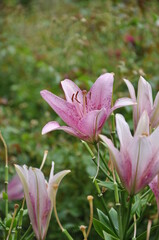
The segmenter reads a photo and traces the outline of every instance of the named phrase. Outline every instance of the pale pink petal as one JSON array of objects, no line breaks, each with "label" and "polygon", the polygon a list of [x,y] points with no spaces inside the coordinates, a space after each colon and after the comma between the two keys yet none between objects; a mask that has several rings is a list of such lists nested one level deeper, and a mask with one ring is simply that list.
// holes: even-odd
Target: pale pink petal
[{"label": "pale pink petal", "polygon": [[23,198],[24,196],[23,187],[21,182],[18,176],[19,175],[15,175],[11,180],[8,185],[8,198],[10,201],[13,200],[19,200]]},{"label": "pale pink petal", "polygon": [[144,135],[148,136],[149,134],[149,117],[146,111],[144,111],[141,116],[138,123],[135,133],[135,136],[140,135]]},{"label": "pale pink petal", "polygon": [[[134,102],[137,102],[135,91],[133,86],[129,80],[124,79],[125,82],[128,88],[131,98]],[[133,117],[134,125],[134,129],[136,129],[137,123],[137,105],[133,105]]]},{"label": "pale pink petal", "polygon": [[41,95],[44,99],[52,108],[61,118],[66,124],[72,127],[76,128],[78,122],[80,118],[79,114],[78,113],[74,104],[72,104],[57,96],[46,90],[44,90],[40,92]]},{"label": "pale pink petal", "polygon": [[139,192],[142,189],[151,181],[156,174],[155,172],[155,175],[152,171],[153,166],[155,163],[155,158],[153,157],[152,146],[150,141],[148,137],[144,136],[140,136],[139,141],[139,146],[138,159],[136,167],[135,186],[135,193]]},{"label": "pale pink petal", "polygon": [[151,142],[152,147],[154,155],[156,155],[158,153],[159,149],[159,126],[158,126],[149,137],[149,138]]},{"label": "pale pink petal", "polygon": [[[31,199],[32,205],[35,209],[35,213],[37,218],[38,230],[42,239],[44,239],[44,237],[46,234],[48,228],[48,224],[50,220],[51,214],[52,212],[51,201],[49,198],[47,191],[45,179],[43,174],[40,169],[34,168],[29,168],[29,183],[30,183],[29,190],[29,194]],[[32,181],[30,181],[31,178]]]},{"label": "pale pink petal", "polygon": [[99,110],[103,107],[107,110],[109,111],[111,107],[111,103],[112,95],[113,88],[114,74],[110,73],[107,73],[100,76],[93,85],[90,90],[87,94],[87,97],[88,111],[95,110]]},{"label": "pale pink petal", "polygon": [[127,106],[136,105],[136,101],[135,103],[132,99],[128,98],[121,98],[117,100],[112,108],[111,107],[110,114],[115,110],[122,107]]},{"label": "pale pink petal", "polygon": [[126,79],[123,79],[127,86],[132,100],[135,102],[136,102],[136,96],[134,88],[130,81]]},{"label": "pale pink petal", "polygon": [[48,195],[52,203],[52,207],[53,205],[54,198],[57,192],[57,190],[55,190],[53,186],[55,185],[53,184],[57,184],[59,187],[60,183],[64,177],[66,175],[72,171],[68,170],[64,170],[54,175],[54,162],[52,162],[52,168],[51,168],[49,180],[48,185],[48,190],[47,188]]},{"label": "pale pink petal", "polygon": [[89,139],[89,141],[92,141],[97,140],[96,138],[101,129],[105,122],[107,115],[106,116],[106,111],[104,108],[100,110],[95,110],[90,112],[85,115],[84,116],[78,123],[78,127],[79,131]]},{"label": "pale pink petal", "polygon": [[50,122],[49,122],[44,126],[42,130],[42,134],[45,134],[52,131],[57,130],[62,130],[68,133],[69,134],[70,134],[76,137],[81,138],[86,137],[84,136],[79,132],[70,127],[66,126],[60,126],[59,123],[55,122],[56,121],[52,121]]},{"label": "pale pink petal", "polygon": [[156,128],[159,124],[159,92],[158,92],[155,99],[153,109],[150,115],[151,122],[151,126],[152,128]]},{"label": "pale pink petal", "polygon": [[128,145],[132,139],[132,136],[128,125],[126,121],[125,122],[125,118],[120,114],[116,114],[116,124],[118,136],[120,141],[120,145],[122,148]]},{"label": "pale pink petal", "polygon": [[[19,165],[15,165],[15,168],[18,175],[22,183],[24,189],[25,199],[26,197],[27,206],[29,214],[30,219],[33,227],[33,229],[36,235],[37,239],[41,238],[40,237],[40,235],[38,229],[37,218],[34,206],[32,206],[32,202],[30,197],[29,188],[30,187],[29,184],[29,178],[32,183],[30,184],[32,185],[34,180],[35,179],[30,177],[32,176],[28,176],[28,171],[26,167],[27,166],[20,167]],[[34,193],[35,195],[36,193],[36,187]]]},{"label": "pale pink petal", "polygon": [[145,109],[147,111],[148,115],[150,115],[152,108],[153,104],[152,91],[151,85],[142,77],[140,77],[138,85],[138,92],[137,99],[138,107],[137,105],[138,111],[138,119],[139,119]]},{"label": "pale pink petal", "polygon": [[114,145],[110,139],[105,136],[100,134],[99,137],[107,146],[110,151],[112,158],[112,160],[118,172],[119,172],[120,164],[120,153],[117,148],[114,147]]},{"label": "pale pink petal", "polygon": [[159,176],[157,175],[149,184],[149,185],[155,196],[157,204],[158,212],[159,215]]},{"label": "pale pink petal", "polygon": [[[129,143],[129,144],[125,146],[125,150],[123,147],[122,150],[122,157],[123,171],[121,167],[121,169],[123,177],[125,181],[124,183],[126,187],[128,192],[132,194],[135,192],[136,183],[135,178],[136,180],[137,168],[139,160],[139,139],[138,137],[134,137]],[[125,165],[127,166],[127,171],[126,169]]]},{"label": "pale pink petal", "polygon": [[75,98],[75,96],[77,97],[78,101],[82,103],[83,101],[83,95],[81,89],[72,81],[68,79],[63,80],[65,81],[61,81],[61,83],[63,90],[65,94],[65,96],[67,101],[72,103],[74,98]]}]

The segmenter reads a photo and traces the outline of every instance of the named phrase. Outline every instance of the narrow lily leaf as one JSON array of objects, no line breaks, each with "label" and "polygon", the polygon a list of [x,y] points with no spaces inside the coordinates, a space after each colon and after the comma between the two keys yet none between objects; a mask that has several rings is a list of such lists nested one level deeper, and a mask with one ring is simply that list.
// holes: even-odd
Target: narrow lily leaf
[{"label": "narrow lily leaf", "polygon": [[[98,215],[100,222],[101,222],[109,228],[111,229],[110,223],[108,218],[101,210],[97,209]],[[113,230],[112,229],[112,231],[113,231]]]},{"label": "narrow lily leaf", "polygon": [[133,205],[131,213],[132,215],[137,214],[138,217],[140,217],[141,207],[141,199],[139,198]]},{"label": "narrow lily leaf", "polygon": [[119,229],[118,222],[118,218],[117,211],[112,207],[109,212],[110,215],[112,219],[114,225],[117,230]]},{"label": "narrow lily leaf", "polygon": [[[99,185],[106,188],[110,190],[113,190],[114,192],[114,183],[109,181],[110,182],[103,181],[99,181],[98,184]],[[118,186],[118,190],[121,191],[122,190],[120,186]]]},{"label": "narrow lily leaf", "polygon": [[103,231],[104,231],[114,237],[118,237],[116,235],[111,228],[105,225],[101,222],[98,220],[94,218],[93,220],[93,224],[95,229],[100,236],[104,239]]},{"label": "narrow lily leaf", "polygon": [[[147,231],[145,231],[145,232],[139,235],[136,239],[137,240],[145,240],[147,235]],[[157,226],[153,226],[151,229],[151,235],[153,232],[157,232],[156,231],[159,227],[159,225],[155,225]]]},{"label": "narrow lily leaf", "polygon": [[106,188],[110,190],[113,190],[114,192],[114,183],[111,182],[99,181],[98,185]]},{"label": "narrow lily leaf", "polygon": [[104,240],[119,240],[119,238],[114,237],[110,235],[104,231],[103,232],[104,236]]}]

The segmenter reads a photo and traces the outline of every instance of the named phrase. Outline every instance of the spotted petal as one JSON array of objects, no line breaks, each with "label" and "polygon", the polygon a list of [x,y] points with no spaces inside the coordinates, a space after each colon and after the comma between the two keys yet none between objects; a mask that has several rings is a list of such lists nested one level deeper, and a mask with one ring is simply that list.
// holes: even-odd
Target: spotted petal
[{"label": "spotted petal", "polygon": [[114,75],[115,74],[107,73],[100,76],[93,85],[90,90],[87,94],[87,99],[88,107],[89,111],[94,110],[98,110],[102,108],[103,107],[109,110],[111,107],[111,103],[113,87]]},{"label": "spotted petal", "polygon": [[72,127],[76,128],[77,124],[79,120],[79,116],[75,106],[72,104],[68,102],[46,90],[44,90],[40,92],[41,95],[45,100],[52,108],[61,118],[66,124]]},{"label": "spotted petal", "polygon": [[66,100],[71,103],[72,103],[74,97],[76,96],[78,99],[78,101],[82,103],[83,101],[83,95],[81,89],[72,81],[68,79],[63,80],[65,81],[61,81],[61,84],[65,94]]}]

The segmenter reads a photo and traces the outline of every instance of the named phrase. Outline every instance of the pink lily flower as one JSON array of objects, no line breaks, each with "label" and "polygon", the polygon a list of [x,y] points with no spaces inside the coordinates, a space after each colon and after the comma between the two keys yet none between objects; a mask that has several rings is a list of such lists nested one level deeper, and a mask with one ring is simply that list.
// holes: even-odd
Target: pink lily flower
[{"label": "pink lily flower", "polygon": [[52,163],[52,166],[48,184],[46,181],[43,174],[40,169],[29,167],[29,170],[25,165],[22,167],[18,165],[15,165],[16,170],[19,177],[23,186],[29,215],[32,225],[34,231],[37,239],[39,240],[43,240],[45,239],[50,220],[53,207],[54,198],[57,191],[57,190],[58,189],[54,190],[54,184],[58,186],[65,175],[69,173],[71,171],[69,170],[65,170],[58,173],[54,175],[54,163]]},{"label": "pink lily flower", "polygon": [[159,137],[159,127],[155,129],[153,133],[149,135],[149,119],[148,115],[146,111],[144,111],[138,123],[135,133],[134,138],[131,133],[128,125],[125,120],[123,116],[119,114],[116,115],[116,121],[117,131],[120,142],[120,151],[116,148],[114,146],[111,140],[106,137],[107,136],[100,135],[100,137],[107,146],[110,151],[114,165],[124,186],[130,195],[136,194],[147,185],[149,184],[159,171],[159,143],[158,145]]},{"label": "pink lily flower", "polygon": [[159,124],[159,92],[158,92],[154,101],[154,103],[153,104],[152,90],[151,85],[142,77],[140,77],[138,84],[138,90],[137,99],[136,96],[135,91],[133,86],[129,80],[124,79],[125,83],[126,83],[129,90],[130,95],[133,101],[137,101],[137,105],[134,105],[133,108],[134,130],[135,128],[136,130],[137,124],[143,112],[144,111],[146,110],[150,119],[150,125],[152,128],[156,128]]},{"label": "pink lily flower", "polygon": [[104,124],[106,120],[112,112],[116,109],[124,106],[133,105],[135,102],[128,98],[124,98],[118,99],[113,107],[111,107],[113,86],[114,76],[110,73],[106,73],[98,78],[91,88],[87,94],[87,90],[82,90],[72,81],[67,79],[61,82],[62,87],[65,94],[66,100],[62,99],[57,96],[46,90],[41,91],[40,94],[44,99],[61,118],[68,126],[60,126],[57,122],[53,121],[46,124],[42,130],[42,134],[45,134],[51,131],[56,130],[62,130],[70,134],[86,141],[93,142],[98,140],[98,136],[101,131]]},{"label": "pink lily flower", "polygon": [[157,174],[156,176],[149,184],[149,185],[155,196],[157,204],[158,212],[159,215],[159,177]]},{"label": "pink lily flower", "polygon": [[[19,200],[23,198],[24,196],[23,187],[19,178],[17,174],[11,179],[11,180],[8,185],[8,200],[12,201],[13,200]],[[1,191],[0,195],[0,199],[2,198],[3,194]]]}]

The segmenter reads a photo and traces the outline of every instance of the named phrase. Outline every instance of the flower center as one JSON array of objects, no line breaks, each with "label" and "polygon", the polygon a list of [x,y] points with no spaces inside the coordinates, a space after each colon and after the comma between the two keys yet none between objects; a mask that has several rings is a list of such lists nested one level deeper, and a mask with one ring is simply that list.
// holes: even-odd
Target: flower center
[{"label": "flower center", "polygon": [[87,99],[86,94],[87,96],[87,91],[85,90],[82,91],[83,99],[83,104],[81,103],[78,97],[79,92],[78,90],[75,94],[74,92],[71,99],[73,101],[71,102],[75,102],[74,103],[76,107],[76,108],[80,114],[81,115],[86,114]]}]

